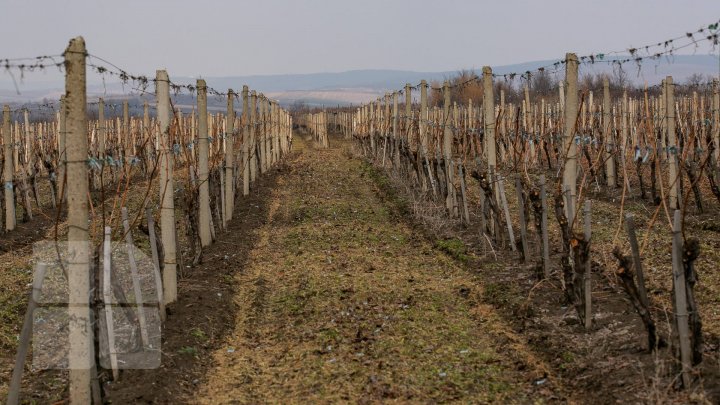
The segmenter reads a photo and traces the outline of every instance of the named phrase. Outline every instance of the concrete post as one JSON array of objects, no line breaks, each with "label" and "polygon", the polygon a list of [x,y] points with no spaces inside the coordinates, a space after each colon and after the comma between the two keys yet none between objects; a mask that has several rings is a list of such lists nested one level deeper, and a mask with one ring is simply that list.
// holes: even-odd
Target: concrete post
[{"label": "concrete post", "polygon": [[259,160],[260,162],[260,174],[264,174],[267,169],[267,152],[266,148],[267,128],[268,123],[267,120],[267,107],[266,100],[263,94],[261,93],[258,98],[259,98],[259,110],[260,132],[259,138],[260,154]]},{"label": "concrete post", "polygon": [[375,157],[376,148],[375,141],[375,127],[376,105],[375,107],[376,102],[374,102],[369,105],[368,118],[369,126],[370,146],[370,150],[374,161]]},{"label": "concrete post", "polygon": [[199,224],[199,234],[202,247],[209,246],[212,242],[210,226],[209,171],[208,163],[209,157],[208,130],[207,97],[207,88],[205,80],[198,78],[197,83],[198,123],[198,170],[199,192],[199,212],[198,216]]},{"label": "concrete post", "polygon": [[525,131],[529,133],[530,127],[529,129],[530,122],[529,118],[530,108],[530,103],[529,86],[526,84],[524,87],[524,94],[523,117],[523,126]]},{"label": "concrete post", "polygon": [[66,153],[66,135],[67,131],[66,118],[66,108],[65,95],[62,95],[60,99],[59,108],[59,119],[58,142],[58,165],[57,170],[58,198],[59,204],[66,200],[65,199],[66,195],[65,190],[66,183],[65,178],[66,163],[67,158]]},{"label": "concrete post", "polygon": [[714,143],[714,152],[715,162],[720,168],[720,82],[718,79],[714,79],[713,84],[713,101],[712,105],[713,115],[713,123],[712,127]]},{"label": "concrete post", "polygon": [[24,126],[25,145],[24,156],[24,161],[26,166],[26,170],[27,174],[32,174],[33,166],[32,162],[34,159],[33,149],[33,145],[31,139],[31,134],[29,120],[29,111],[26,109],[23,110]]},{"label": "concrete post", "polygon": [[262,174],[268,171],[270,164],[270,103],[265,95],[261,94],[260,97],[260,119],[262,122],[260,129],[262,132],[260,148],[260,173]]},{"label": "concrete post", "polygon": [[450,111],[450,102],[451,104],[449,84],[446,80],[443,85],[444,100],[443,113],[443,125],[444,129],[443,138],[443,149],[447,179],[447,187],[446,206],[450,212],[450,215],[454,217],[455,202],[454,199],[454,166],[452,162],[453,158],[452,152],[453,142],[453,133],[451,128]]},{"label": "concrete post", "polygon": [[266,101],[266,136],[265,140],[266,162],[266,171],[270,170],[273,165],[274,161],[274,141],[273,143],[275,125],[274,120],[274,103],[268,98]]},{"label": "concrete post", "polygon": [[658,101],[657,99],[659,114],[655,114],[656,119],[660,120],[661,132],[661,136],[660,143],[662,152],[660,154],[662,160],[664,163],[667,159],[667,133],[666,96],[666,89],[667,91],[664,78],[661,83],[661,95]]},{"label": "concrete post", "polygon": [[577,130],[576,126],[576,122],[578,111],[578,94],[577,90],[578,72],[578,61],[577,57],[573,52],[566,54],[566,73],[567,93],[565,97],[565,120],[563,149],[566,153],[565,158],[565,163],[563,175],[563,190],[569,190],[569,194],[566,198],[565,205],[566,214],[570,223],[573,223],[573,219],[570,214],[575,212],[576,187],[577,171],[577,146],[574,139]]},{"label": "concrete post", "polygon": [[151,123],[149,109],[149,105],[147,101],[144,101],[143,106],[143,122],[142,127],[143,140],[148,139],[149,135],[149,131]]},{"label": "concrete post", "polygon": [[157,115],[159,126],[159,148],[158,153],[160,166],[159,181],[159,195],[161,214],[160,219],[161,235],[164,252],[163,277],[163,294],[166,305],[175,302],[177,298],[177,261],[175,215],[174,210],[174,192],[173,169],[174,163],[173,150],[169,135],[171,116],[169,90],[169,78],[166,70],[157,70],[156,75],[156,87]]},{"label": "concrete post", "polygon": [[393,96],[392,125],[393,141],[394,151],[393,149],[394,165],[397,171],[399,168],[400,161],[399,158],[399,140],[397,131],[398,129],[398,93],[394,91]]},{"label": "concrete post", "polygon": [[106,134],[105,107],[104,98],[99,98],[98,103],[98,135],[99,149],[98,153],[99,157],[104,158],[106,154]]},{"label": "concrete post", "polygon": [[405,114],[403,118],[405,123],[405,134],[407,146],[412,147],[413,143],[411,139],[412,117],[412,89],[410,83],[406,83],[405,88]]},{"label": "concrete post", "polygon": [[273,101],[273,111],[274,109],[273,117],[274,127],[273,134],[273,163],[276,163],[280,158],[280,129],[281,131],[280,122],[280,107],[277,101]]},{"label": "concrete post", "polygon": [[492,70],[488,65],[483,68],[483,111],[484,133],[484,142],[485,156],[489,170],[490,167],[497,168],[496,153],[495,115],[493,84]]},{"label": "concrete post", "polygon": [[94,360],[92,329],[90,323],[90,267],[88,237],[88,198],[89,186],[87,172],[88,141],[87,135],[86,98],[86,51],[84,38],[78,37],[71,40],[64,54],[66,75],[65,110],[67,121],[66,155],[68,214],[68,248],[67,257],[69,296],[69,337],[70,349],[68,358],[70,374],[70,403],[75,404],[91,404],[90,370]]},{"label": "concrete post", "polygon": [[611,106],[609,86],[609,81],[607,77],[603,77],[603,110],[602,114],[603,130],[603,135],[606,155],[604,157],[606,169],[608,189],[616,188],[615,165],[613,155],[614,150],[612,133]]},{"label": "concrete post", "polygon": [[19,124],[16,122],[13,126],[14,131],[14,135],[12,139],[13,163],[13,167],[17,169],[20,167],[19,150],[20,137]]},{"label": "concrete post", "polygon": [[3,106],[3,133],[4,165],[4,185],[5,207],[6,211],[5,216],[5,230],[10,231],[15,230],[16,222],[13,179],[14,169],[12,154],[12,149],[11,114],[9,105]]},{"label": "concrete post", "polygon": [[243,103],[242,110],[243,132],[242,157],[243,165],[243,195],[245,196],[249,195],[250,171],[250,156],[249,158],[250,149],[251,125],[248,98],[249,97],[248,90],[248,85],[243,85],[242,95]]},{"label": "concrete post", "polygon": [[124,100],[122,105],[123,111],[122,131],[123,135],[123,147],[126,155],[128,153],[133,154],[132,149],[130,137],[130,126],[129,105],[127,100]]},{"label": "concrete post", "polygon": [[257,119],[257,95],[254,89],[251,93],[250,114],[250,127],[251,131],[250,138],[250,167],[251,181],[255,181],[257,177],[258,167],[258,140],[257,142],[259,126]]},{"label": "concrete post", "polygon": [[665,80],[665,94],[666,98],[665,103],[665,110],[667,137],[668,161],[669,203],[671,209],[680,209],[678,202],[680,187],[680,180],[678,176],[678,158],[680,153],[675,131],[675,109],[674,86],[672,76],[667,76]]},{"label": "concrete post", "polygon": [[429,111],[428,110],[428,97],[427,93],[428,85],[426,80],[422,80],[420,86],[421,99],[419,123],[419,133],[421,148],[423,155],[427,155],[427,124]]},{"label": "concrete post", "polygon": [[[629,104],[626,90],[623,93],[622,105],[621,126],[621,144],[619,150],[619,152],[624,166],[628,141],[628,127],[630,110],[629,109]],[[633,142],[633,147],[637,143]]]},{"label": "concrete post", "polygon": [[234,163],[233,159],[234,155],[234,141],[235,137],[234,130],[235,117],[234,104],[234,99],[235,95],[231,89],[228,90],[227,111],[226,121],[225,146],[225,202],[224,207],[225,211],[223,228],[227,229],[227,224],[232,218],[234,207],[234,193],[233,188],[234,182],[233,175]]},{"label": "concrete post", "polygon": [[279,108],[276,101],[272,100],[268,100],[269,106],[269,118],[270,124],[269,128],[268,151],[269,152],[268,163],[269,168],[273,166],[277,161],[277,146],[276,142],[278,135],[278,119],[277,114]]}]

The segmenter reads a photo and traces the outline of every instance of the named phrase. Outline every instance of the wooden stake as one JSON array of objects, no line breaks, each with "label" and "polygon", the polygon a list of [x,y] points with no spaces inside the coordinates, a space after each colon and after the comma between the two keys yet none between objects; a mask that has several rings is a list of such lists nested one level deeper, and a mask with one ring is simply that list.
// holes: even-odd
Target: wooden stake
[{"label": "wooden stake", "polygon": [[521,236],[521,240],[523,255],[523,261],[527,261],[529,258],[529,250],[527,236],[526,220],[525,215],[525,210],[523,196],[523,189],[521,180],[518,175],[515,180],[515,184],[518,202],[519,216]]},{"label": "wooden stake", "polygon": [[683,248],[681,210],[675,210],[674,214],[672,248],[673,287],[675,310],[675,320],[679,339],[680,359],[682,370],[682,382],[685,389],[689,388],[691,383],[691,354],[688,321],[686,290],[686,283],[683,262]]},{"label": "wooden stake", "polygon": [[162,321],[165,321],[166,315],[163,293],[162,278],[159,257],[159,252],[155,228],[154,218],[152,214],[152,209],[148,207],[146,210],[146,214],[148,225],[148,232],[154,269],[155,283],[158,300],[160,315]]},{"label": "wooden stake", "polygon": [[[585,328],[589,330],[592,326],[592,285],[591,262],[590,255],[588,252],[586,264],[584,262],[585,269],[583,278],[584,286],[584,314]],[[591,201],[586,199],[584,206],[584,234],[586,242],[589,244],[591,240]],[[575,265],[580,265],[579,263]]]},{"label": "wooden stake", "polygon": [[509,238],[512,251],[517,251],[510,213],[505,194],[505,191],[502,177],[496,173],[495,177],[494,177],[498,185],[498,188],[503,209],[505,215]]}]

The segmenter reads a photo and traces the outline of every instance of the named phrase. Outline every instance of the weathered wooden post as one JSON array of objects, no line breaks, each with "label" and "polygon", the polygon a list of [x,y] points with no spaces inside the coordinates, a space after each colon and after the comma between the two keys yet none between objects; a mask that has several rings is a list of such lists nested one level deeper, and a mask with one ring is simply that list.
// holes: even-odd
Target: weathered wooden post
[{"label": "weathered wooden post", "polygon": [[4,176],[5,216],[5,227],[6,231],[11,231],[15,229],[16,225],[16,218],[13,179],[14,175],[14,170],[12,150],[11,114],[9,105],[3,106],[3,122]]},{"label": "weathered wooden post", "polygon": [[[581,264],[585,266],[583,277],[584,287],[584,325],[586,329],[590,329],[592,326],[592,281],[591,264],[592,264],[589,251],[586,260],[586,263]],[[589,244],[591,239],[591,201],[586,199],[584,206],[584,236],[587,243]],[[576,266],[580,266],[580,263],[576,263]]]},{"label": "weathered wooden post", "polygon": [[615,165],[614,162],[613,151],[614,143],[612,133],[611,106],[609,86],[609,81],[607,77],[603,77],[603,104],[602,119],[603,127],[604,149],[606,153],[604,156],[607,176],[607,184],[609,189],[612,189],[616,187]]},{"label": "weathered wooden post", "polygon": [[86,99],[86,54],[85,41],[81,36],[71,40],[64,54],[66,78],[65,107],[67,132],[66,145],[67,190],[68,210],[67,218],[68,228],[68,238],[67,267],[69,294],[68,309],[70,348],[68,358],[70,373],[70,403],[75,404],[91,404],[91,390],[90,379],[94,356],[93,337],[90,314],[90,260],[88,240],[88,196],[89,188],[87,172],[88,141],[87,134]]},{"label": "weathered wooden post", "polygon": [[549,256],[549,248],[548,225],[548,214],[546,194],[546,179],[544,174],[540,176],[540,194],[542,211],[541,218],[541,223],[543,266],[543,272],[545,279],[548,279],[550,275]]},{"label": "weathered wooden post", "polygon": [[33,314],[41,297],[42,286],[46,272],[46,263],[37,263],[33,276],[32,290],[19,339],[18,347],[15,364],[9,386],[7,401],[7,405],[17,405],[19,402],[19,398],[22,376],[33,328]]},{"label": "weathered wooden post", "polygon": [[159,262],[159,252],[155,230],[154,218],[150,207],[146,207],[146,215],[148,226],[148,235],[151,249],[151,253],[153,264],[156,292],[161,320],[165,321],[166,317],[165,306],[165,301],[163,295],[162,279],[160,263]]},{"label": "weathered wooden post", "polygon": [[644,278],[644,273],[640,256],[640,252],[635,230],[634,220],[632,214],[625,214],[625,227],[627,232],[633,258],[635,272],[637,277],[638,291],[641,302],[649,309],[649,300],[647,294]]},{"label": "weathered wooden post", "polygon": [[672,76],[667,76],[665,80],[665,94],[666,98],[665,103],[666,108],[665,113],[667,144],[668,165],[669,205],[671,209],[680,209],[679,205],[680,181],[678,169],[678,161],[680,153],[675,131],[675,110],[674,87]]},{"label": "weathered wooden post", "polygon": [[512,251],[516,251],[517,249],[516,243],[513,230],[511,216],[509,210],[505,193],[504,185],[504,181],[500,174],[495,174],[494,178],[497,184],[497,189],[499,193],[501,202],[505,216],[508,233],[510,242],[510,246]]},{"label": "weathered wooden post", "polygon": [[569,190],[565,203],[567,217],[570,224],[574,222],[575,203],[576,195],[577,169],[576,161],[577,157],[577,146],[574,138],[577,130],[576,125],[576,121],[578,113],[578,94],[577,90],[578,72],[578,61],[577,57],[574,53],[566,53],[566,75],[567,93],[565,96],[565,116],[564,139],[563,148],[565,152],[565,162],[563,174],[563,190]]},{"label": "weathered wooden post", "polygon": [[527,262],[529,258],[529,247],[527,239],[527,233],[525,213],[525,206],[523,196],[523,188],[521,178],[519,175],[515,179],[515,184],[518,203],[519,217],[519,224],[521,236],[521,244],[523,255],[523,261]]},{"label": "weathered wooden post", "polygon": [[171,117],[169,91],[169,78],[166,70],[157,70],[156,75],[156,87],[157,111],[160,145],[159,153],[160,169],[159,196],[161,213],[160,218],[161,236],[164,253],[163,278],[163,294],[166,305],[175,302],[177,298],[177,264],[176,235],[174,205],[174,189],[173,172],[174,160],[172,147],[169,134]]},{"label": "weathered wooden post", "polygon": [[234,208],[233,173],[234,163],[233,159],[234,155],[234,140],[235,136],[234,125],[235,121],[234,100],[235,95],[232,89],[229,89],[227,95],[227,114],[226,118],[225,147],[225,200],[224,209],[225,211],[223,228],[227,229],[227,224],[232,218]]}]

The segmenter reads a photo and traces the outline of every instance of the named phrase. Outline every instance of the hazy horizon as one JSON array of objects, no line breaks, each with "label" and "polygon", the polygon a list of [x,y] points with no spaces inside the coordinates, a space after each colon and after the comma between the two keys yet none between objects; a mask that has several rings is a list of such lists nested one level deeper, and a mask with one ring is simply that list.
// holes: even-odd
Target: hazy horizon
[{"label": "hazy horizon", "polygon": [[[683,35],[720,20],[720,2],[704,0],[686,2],[640,0],[629,2],[614,0],[604,2],[559,0],[545,2],[517,1],[497,3],[466,0],[452,0],[440,3],[427,0],[366,1],[356,3],[328,0],[273,0],[262,2],[219,0],[202,4],[188,0],[128,1],[122,4],[83,0],[36,2],[7,0],[0,15],[0,34],[9,39],[0,51],[0,59],[61,54],[70,38],[83,35],[89,53],[103,58],[132,74],[153,77],[157,69],[167,69],[170,76],[192,83],[195,78],[267,78],[265,91],[294,91],[298,86],[276,87],[278,75],[290,76],[302,82],[300,75],[341,75],[348,72],[390,71],[434,74],[480,68],[486,64],[496,68],[561,60],[567,51],[580,54],[621,52]],[[24,100],[33,98],[33,92],[61,88],[62,74],[53,68],[43,71],[27,72],[22,78],[17,71],[0,70],[0,99],[17,99],[17,85]],[[123,86],[118,78],[89,71],[88,86],[102,86],[103,92],[128,94],[136,90],[131,84]],[[712,55],[717,58],[720,47],[704,44],[679,50],[678,55]],[[668,61],[647,62],[641,75],[657,76],[651,71]],[[324,87],[313,84],[304,89],[316,90]],[[714,73],[709,66],[700,73]],[[392,84],[408,81],[398,78]],[[233,88],[245,83],[232,83]]]}]

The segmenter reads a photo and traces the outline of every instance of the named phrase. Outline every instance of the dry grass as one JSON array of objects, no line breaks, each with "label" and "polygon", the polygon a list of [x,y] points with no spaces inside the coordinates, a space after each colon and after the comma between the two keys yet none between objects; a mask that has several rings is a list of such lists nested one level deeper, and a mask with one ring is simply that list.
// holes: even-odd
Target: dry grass
[{"label": "dry grass", "polygon": [[[298,141],[301,155],[291,163],[291,174],[282,178],[274,194],[266,225],[258,230],[258,242],[254,247],[248,265],[237,273],[234,280],[240,287],[233,299],[237,306],[235,330],[212,356],[216,365],[193,401],[211,403],[235,401],[242,402],[312,403],[355,402],[505,402],[526,403],[548,394],[547,387],[535,388],[530,382],[543,373],[538,361],[502,352],[486,324],[501,331],[500,321],[487,306],[481,304],[482,289],[476,278],[466,271],[460,261],[451,258],[459,246],[449,243],[445,254],[405,222],[406,205],[377,181],[381,174],[360,161],[346,158],[339,149],[312,150]],[[524,364],[525,371],[517,371],[517,364]]]}]

